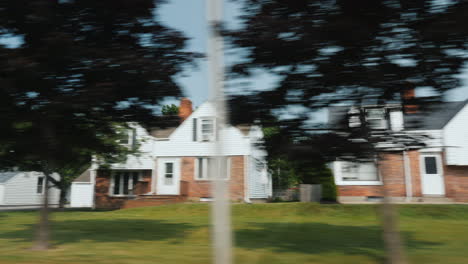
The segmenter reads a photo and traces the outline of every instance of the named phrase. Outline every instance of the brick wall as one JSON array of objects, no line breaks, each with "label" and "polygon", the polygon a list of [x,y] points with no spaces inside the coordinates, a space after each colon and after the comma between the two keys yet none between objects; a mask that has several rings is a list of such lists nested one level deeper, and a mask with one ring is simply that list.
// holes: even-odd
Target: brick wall
[{"label": "brick wall", "polygon": [[[195,180],[195,165],[196,157],[183,157],[181,165],[181,180],[188,182],[188,198],[191,200],[198,200],[201,198],[207,198],[212,197],[211,186],[211,181],[203,180]],[[230,197],[231,200],[238,201],[243,200],[244,196],[244,156],[230,156],[231,160],[231,167],[229,183]]]},{"label": "brick wall", "polygon": [[[129,198],[123,197],[115,197],[109,196],[110,180],[110,170],[98,170],[96,175],[95,194],[95,204],[96,208],[109,209],[121,208],[124,203]],[[138,182],[135,187],[135,194],[142,194],[146,193],[150,191],[151,171],[147,170],[144,171],[142,176],[143,180]]]},{"label": "brick wall", "polygon": [[446,196],[452,198],[456,201],[461,202],[468,202],[468,166],[444,166],[444,175],[446,191]]},{"label": "brick wall", "polygon": [[410,151],[409,150],[408,155],[410,162],[410,167],[411,173],[412,187],[413,197],[422,197],[422,185],[421,181],[420,160],[420,156],[419,151],[415,150],[414,151]]}]

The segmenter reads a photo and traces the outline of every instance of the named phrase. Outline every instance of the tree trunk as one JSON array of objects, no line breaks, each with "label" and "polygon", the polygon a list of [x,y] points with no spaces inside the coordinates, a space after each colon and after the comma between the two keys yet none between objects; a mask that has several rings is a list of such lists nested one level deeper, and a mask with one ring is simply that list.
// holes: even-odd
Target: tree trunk
[{"label": "tree trunk", "polygon": [[45,177],[44,178],[44,193],[43,204],[40,210],[39,215],[39,222],[37,227],[35,240],[34,243],[33,250],[45,250],[49,249],[50,245],[49,244],[50,234],[49,211],[49,191],[48,180],[49,174],[47,170],[44,170]]},{"label": "tree trunk", "polygon": [[[391,202],[389,197],[387,191],[384,191],[384,195],[385,195],[383,204],[381,206],[381,211],[383,234],[383,238],[385,246],[386,252],[386,264],[406,264],[407,262],[406,257],[404,253],[403,245],[398,225],[398,213],[396,208]],[[386,189],[385,184],[383,189]]]},{"label": "tree trunk", "polygon": [[70,186],[65,186],[61,185],[60,188],[59,206],[60,209],[64,209],[65,208],[66,200],[68,192],[68,187]]}]

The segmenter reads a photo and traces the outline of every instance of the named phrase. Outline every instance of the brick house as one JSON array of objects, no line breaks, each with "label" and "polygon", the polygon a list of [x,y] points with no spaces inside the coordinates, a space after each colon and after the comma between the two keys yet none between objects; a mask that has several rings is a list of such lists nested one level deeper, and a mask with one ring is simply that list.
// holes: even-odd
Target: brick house
[{"label": "brick house", "polygon": [[[403,106],[395,104],[361,107],[361,111],[365,111],[365,120],[371,129],[393,132],[401,132],[427,135],[424,148],[416,149],[397,149],[379,153],[379,158],[377,162],[355,162],[342,159],[338,159],[331,163],[340,202],[358,202],[367,201],[384,196],[384,192],[395,201],[406,202],[468,202],[468,99],[467,101],[438,103],[422,108],[415,106]],[[329,109],[329,124],[337,124],[339,119],[353,111],[350,107],[341,106]]]},{"label": "brick house", "polygon": [[[230,194],[230,200],[235,201],[250,202],[259,199],[267,199],[272,194],[272,187],[271,178],[267,171],[265,159],[266,153],[260,146],[263,136],[262,130],[257,126],[227,126],[219,129],[219,134],[215,133],[217,124],[214,112],[214,106],[210,101],[203,103],[193,112],[191,101],[185,98],[181,100],[179,115],[181,122],[177,127],[145,129],[137,124],[131,124],[133,129],[129,131],[128,140],[123,140],[123,144],[131,145],[138,141],[140,155],[128,156],[126,162],[118,164],[112,164],[110,170],[99,170],[96,165],[75,180],[72,186],[71,197],[71,205],[78,207],[114,208],[146,206],[185,201],[209,201],[211,197],[211,181],[214,174],[214,168],[219,165],[226,172],[222,176],[229,182]],[[220,141],[223,145],[222,159],[215,159],[215,141]]]}]

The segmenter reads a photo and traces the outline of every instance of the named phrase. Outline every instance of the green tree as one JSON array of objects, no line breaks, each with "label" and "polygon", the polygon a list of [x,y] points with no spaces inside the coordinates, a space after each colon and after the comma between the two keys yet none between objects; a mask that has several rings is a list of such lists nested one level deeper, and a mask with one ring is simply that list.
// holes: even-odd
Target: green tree
[{"label": "green tree", "polygon": [[178,115],[179,111],[179,107],[174,104],[170,104],[172,105],[164,105],[162,108],[162,114],[166,116]]},{"label": "green tree", "polygon": [[[88,0],[66,1],[32,0],[0,0],[0,38],[16,37],[23,40],[17,47],[9,48],[0,45],[0,147],[0,164],[3,169],[15,168],[44,172],[46,187],[51,180],[51,173],[62,172],[67,183],[75,172],[89,164],[91,156],[99,156],[105,160],[115,158],[116,154],[125,152],[127,148],[118,144],[119,134],[115,124],[126,124],[131,121],[147,124],[158,120],[151,112],[148,106],[160,104],[168,96],[179,96],[181,92],[174,80],[175,76],[182,71],[187,63],[191,63],[198,55],[183,51],[187,40],[181,33],[161,24],[154,12],[165,0],[108,0],[98,1]],[[46,250],[49,246],[48,198],[47,187],[34,248]]]}]

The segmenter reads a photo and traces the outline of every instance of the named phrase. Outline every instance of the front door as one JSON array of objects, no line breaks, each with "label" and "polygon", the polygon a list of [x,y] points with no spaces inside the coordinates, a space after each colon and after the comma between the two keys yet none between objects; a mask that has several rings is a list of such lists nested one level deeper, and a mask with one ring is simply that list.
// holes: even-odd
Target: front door
[{"label": "front door", "polygon": [[445,195],[445,188],[442,167],[442,163],[440,155],[436,154],[425,154],[421,156],[421,169],[422,191],[423,195],[432,195],[441,196]]},{"label": "front door", "polygon": [[158,158],[158,169],[157,190],[157,194],[164,195],[180,195],[180,163],[179,159],[173,158]]}]

